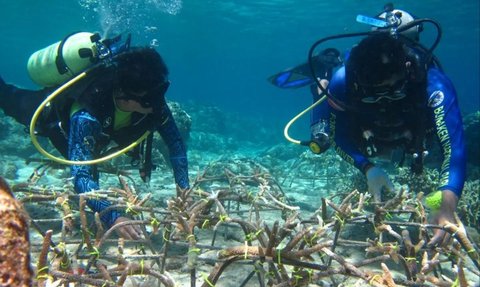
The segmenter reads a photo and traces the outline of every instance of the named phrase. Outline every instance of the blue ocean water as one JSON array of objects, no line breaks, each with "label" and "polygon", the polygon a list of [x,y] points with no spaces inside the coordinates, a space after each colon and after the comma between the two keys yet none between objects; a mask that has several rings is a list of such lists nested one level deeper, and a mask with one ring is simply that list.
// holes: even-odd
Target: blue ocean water
[{"label": "blue ocean water", "polygon": [[[3,0],[0,15],[0,74],[6,81],[32,88],[36,87],[27,76],[26,61],[31,53],[59,40],[73,31],[98,31],[104,36],[126,31],[133,33],[133,43],[139,45],[154,45],[165,58],[170,69],[172,85],[167,96],[172,100],[214,105],[225,111],[238,113],[247,117],[264,119],[281,133],[282,127],[290,118],[309,104],[311,100],[307,89],[281,90],[266,82],[266,78],[274,73],[305,61],[311,44],[321,37],[341,33],[364,31],[370,28],[355,22],[356,14],[375,15],[381,11],[384,3],[376,0],[340,0],[336,1],[318,0],[87,0],[55,0],[43,1],[23,0],[11,1]],[[404,0],[394,3],[396,7],[407,10],[419,17],[426,17],[437,20],[443,28],[443,37],[436,53],[456,87],[463,113],[468,113],[479,109],[479,56],[480,14],[479,1]],[[355,41],[330,44],[345,50]],[[432,29],[426,28],[424,39],[429,40]]]},{"label": "blue ocean water", "polygon": [[[223,111],[238,114],[250,120],[260,119],[258,129],[265,128],[270,129],[279,136],[271,140],[271,147],[286,140],[282,138],[283,126],[295,115],[311,104],[311,96],[307,88],[292,90],[281,90],[271,85],[266,79],[272,74],[306,61],[309,48],[317,39],[334,34],[368,31],[369,27],[355,22],[356,14],[377,15],[382,9],[385,2],[374,0],[132,0],[0,0],[0,75],[4,80],[29,88],[37,88],[29,78],[26,69],[27,58],[34,52],[60,40],[74,31],[97,31],[104,35],[114,35],[121,32],[132,32],[134,45],[152,45],[163,55],[170,69],[172,84],[166,97],[182,104],[194,103],[216,106]],[[443,28],[442,41],[435,52],[456,87],[463,115],[480,110],[480,39],[480,0],[400,0],[394,3],[397,8],[404,9],[419,17],[426,17],[437,20]],[[296,138],[305,138],[309,137],[308,116],[296,125],[291,134]],[[355,43],[355,39],[330,43],[344,52]],[[299,204],[315,206],[316,201],[302,196],[297,199]],[[429,44],[432,39],[432,30],[428,26],[421,37]],[[207,160],[197,154],[193,154],[191,163],[207,164]],[[288,170],[285,185],[290,184],[288,191],[296,179],[294,174],[288,178]],[[19,177],[22,181],[32,173],[25,169]],[[334,171],[336,176],[344,177],[348,172],[338,169]],[[255,133],[253,129],[245,128],[247,133]],[[192,164],[190,169],[195,171],[199,168]],[[292,160],[279,157],[279,162]],[[315,187],[305,186],[310,192]],[[227,121],[225,129],[231,125]],[[313,194],[319,197],[324,194]]]}]

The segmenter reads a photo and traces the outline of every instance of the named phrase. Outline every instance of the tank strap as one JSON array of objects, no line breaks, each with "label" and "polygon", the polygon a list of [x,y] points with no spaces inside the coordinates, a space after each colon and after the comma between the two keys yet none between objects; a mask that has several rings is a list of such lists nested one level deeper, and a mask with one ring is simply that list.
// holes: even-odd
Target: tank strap
[{"label": "tank strap", "polygon": [[60,43],[57,50],[57,55],[55,61],[58,72],[62,75],[67,73],[71,70],[70,69],[67,65],[63,56],[63,48],[68,38],[75,34],[79,33],[77,32],[73,32],[65,37]]}]

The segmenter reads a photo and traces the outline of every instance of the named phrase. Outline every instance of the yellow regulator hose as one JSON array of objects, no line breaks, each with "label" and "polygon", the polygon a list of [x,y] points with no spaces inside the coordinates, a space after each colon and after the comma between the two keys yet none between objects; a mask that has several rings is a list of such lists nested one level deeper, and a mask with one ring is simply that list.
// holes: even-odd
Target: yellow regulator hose
[{"label": "yellow regulator hose", "polygon": [[305,114],[310,111],[315,107],[324,101],[327,97],[328,96],[324,95],[322,97],[313,104],[306,109],[301,112],[289,121],[286,125],[284,129],[284,137],[289,141],[295,144],[297,144],[302,145],[302,141],[291,138],[288,131],[291,125],[295,122],[301,117]]},{"label": "yellow regulator hose", "polygon": [[45,106],[49,105],[52,100],[68,88],[83,78],[88,74],[88,71],[85,71],[76,76],[61,86],[49,95],[39,106],[32,117],[29,130],[32,143],[41,154],[54,161],[62,164],[71,165],[91,165],[100,163],[109,160],[127,152],[132,149],[144,140],[150,133],[150,131],[146,131],[140,138],[132,143],[126,147],[118,151],[101,158],[96,159],[92,160],[82,161],[73,161],[60,158],[56,157],[48,152],[42,148],[37,139],[35,132],[35,126],[38,119]]},{"label": "yellow regulator hose", "polygon": [[[328,96],[324,95],[322,97],[310,106],[301,112],[289,121],[286,125],[284,129],[284,137],[289,141],[295,144],[301,145],[305,145],[310,146],[310,142],[307,142],[294,139],[289,136],[289,132],[288,132],[292,124],[298,120],[301,117],[311,110],[324,101],[327,97]],[[328,85],[328,81],[324,79],[323,79],[321,81],[320,79],[320,83],[324,88]]]}]

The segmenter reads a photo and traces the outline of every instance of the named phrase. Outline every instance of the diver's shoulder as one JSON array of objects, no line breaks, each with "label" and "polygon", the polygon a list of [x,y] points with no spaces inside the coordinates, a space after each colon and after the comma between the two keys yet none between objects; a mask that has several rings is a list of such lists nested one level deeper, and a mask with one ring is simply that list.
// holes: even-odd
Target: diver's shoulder
[{"label": "diver's shoulder", "polygon": [[440,80],[449,80],[449,78],[442,70],[437,67],[429,67],[427,71],[427,76],[428,74],[429,79]]},{"label": "diver's shoulder", "polygon": [[428,85],[429,87],[438,89],[443,87],[444,88],[453,88],[453,85],[451,80],[450,79],[443,71],[436,67],[430,67],[427,72],[428,81]]},{"label": "diver's shoulder", "polygon": [[336,70],[332,77],[331,82],[331,83],[336,85],[341,84],[345,84],[345,77],[346,73],[345,70],[345,66],[343,66]]},{"label": "diver's shoulder", "polygon": [[345,67],[343,66],[336,71],[332,77],[328,87],[329,92],[335,96],[336,98],[343,99],[345,96],[346,90],[346,86]]}]

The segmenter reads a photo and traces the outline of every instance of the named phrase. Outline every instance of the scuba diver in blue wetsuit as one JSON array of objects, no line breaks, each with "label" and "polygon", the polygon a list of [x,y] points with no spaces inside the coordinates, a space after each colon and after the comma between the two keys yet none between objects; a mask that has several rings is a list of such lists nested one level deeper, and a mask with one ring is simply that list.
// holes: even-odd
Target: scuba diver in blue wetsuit
[{"label": "scuba diver in blue wetsuit", "polygon": [[466,164],[461,115],[457,104],[456,93],[450,80],[436,67],[425,68],[422,64],[413,62],[418,60],[409,56],[409,50],[402,42],[385,33],[369,36],[360,42],[352,51],[346,65],[335,74],[328,88],[330,93],[338,100],[350,106],[346,108],[339,106],[333,109],[333,123],[331,127],[335,149],[344,159],[354,165],[366,175],[369,191],[373,194],[376,201],[380,201],[383,189],[393,190],[393,186],[385,171],[371,162],[368,157],[386,155],[394,149],[401,148],[404,157],[410,156],[412,172],[421,172],[424,158],[427,154],[426,140],[430,131],[435,133],[440,143],[444,158],[442,166],[437,198],[432,198],[433,209],[437,209],[438,223],[446,221],[455,222],[453,215],[464,184]]},{"label": "scuba diver in blue wetsuit", "polygon": [[[268,78],[271,83],[277,87],[286,89],[299,88],[309,86],[312,97],[314,103],[320,99],[321,91],[317,87],[308,63],[304,63],[276,74]],[[327,101],[313,107],[310,118],[310,123],[311,139],[308,143],[312,151],[317,154],[325,152],[330,146],[328,118],[329,120],[330,110]],[[334,69],[338,67],[342,64],[339,51],[334,48],[326,48],[312,59],[315,70],[315,75],[324,81],[325,86],[332,77]]]},{"label": "scuba diver in blue wetsuit", "polygon": [[[111,152],[107,149],[110,142],[116,142],[119,148],[126,146],[138,139],[147,131],[158,131],[168,147],[176,184],[182,189],[189,189],[188,166],[185,146],[164,96],[169,86],[168,69],[160,55],[153,48],[129,48],[129,42],[119,49],[115,45],[106,46],[104,41],[99,49],[88,40],[89,48],[75,48],[75,56],[81,54],[92,62],[99,61],[92,57],[92,52],[99,53],[106,48],[105,59],[96,65],[59,97],[55,98],[42,112],[35,128],[38,135],[48,137],[52,143],[64,157],[80,164],[73,164],[71,168],[75,191],[81,193],[99,189],[97,165],[87,165],[82,163]],[[18,122],[28,126],[36,108],[52,91],[51,87],[36,91],[22,89],[6,83],[0,78],[0,106],[6,114],[15,118]],[[123,212],[112,210],[104,213],[101,219],[108,227],[127,220]],[[142,233],[139,226],[127,225],[117,229],[118,234],[127,239],[139,239]],[[99,213],[111,205],[107,200],[90,200],[86,203],[92,210]],[[142,177],[148,180],[152,166],[151,162],[146,162],[141,171]],[[32,79],[54,86],[57,74],[53,81],[36,77]],[[145,159],[139,155],[140,147],[129,154],[138,159]],[[151,147],[152,133],[145,142]],[[35,75],[35,71],[30,71],[30,75]],[[91,42],[99,43],[98,39]]]},{"label": "scuba diver in blue wetsuit", "polygon": [[[444,74],[440,65],[433,52],[439,42],[441,35],[440,27],[435,21],[428,19],[415,19],[407,12],[393,8],[392,4],[387,4],[384,11],[374,19],[358,15],[357,21],[375,26],[374,31],[339,35],[324,38],[313,44],[309,52],[309,58],[313,58],[315,48],[328,40],[350,37],[364,37],[351,51],[343,66],[335,72],[327,88],[322,85],[317,76],[313,77],[329,104],[331,113],[329,123],[332,146],[343,159],[352,164],[365,174],[369,190],[377,202],[381,201],[382,191],[393,190],[393,185],[385,171],[371,161],[371,157],[378,157],[394,155],[399,165],[410,162],[412,173],[422,173],[424,160],[428,153],[430,137],[436,139],[442,151],[443,161],[440,167],[440,177],[437,191],[426,196],[426,204],[433,211],[432,222],[443,226],[447,222],[455,223],[454,214],[464,184],[466,173],[466,157],[463,135],[462,120],[457,101],[456,91],[448,77]],[[425,24],[433,24],[437,30],[437,37],[429,49],[419,43],[419,34]],[[448,237],[443,229],[436,229],[432,238],[428,244],[431,246],[448,242]],[[314,63],[310,60],[310,70],[315,75]]]}]

